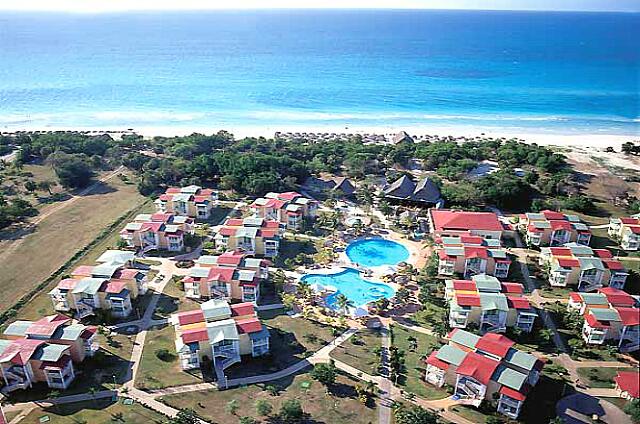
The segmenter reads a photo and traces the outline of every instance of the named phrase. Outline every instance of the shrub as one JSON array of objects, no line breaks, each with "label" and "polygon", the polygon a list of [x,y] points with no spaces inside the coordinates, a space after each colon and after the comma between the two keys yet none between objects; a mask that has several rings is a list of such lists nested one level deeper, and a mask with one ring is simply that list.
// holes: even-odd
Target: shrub
[{"label": "shrub", "polygon": [[161,348],[163,349],[156,349],[154,353],[157,358],[164,362],[171,362],[175,359],[176,355],[172,353],[167,349]]}]

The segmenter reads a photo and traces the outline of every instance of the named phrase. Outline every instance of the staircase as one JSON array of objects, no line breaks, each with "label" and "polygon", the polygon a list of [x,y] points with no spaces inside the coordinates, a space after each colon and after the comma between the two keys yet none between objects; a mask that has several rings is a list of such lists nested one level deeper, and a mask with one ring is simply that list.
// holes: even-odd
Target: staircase
[{"label": "staircase", "polygon": [[75,317],[78,321],[92,315],[95,315],[94,309],[93,307],[82,302],[78,302],[76,305],[77,312],[76,312]]},{"label": "staircase", "polygon": [[581,280],[578,285],[578,291],[583,292],[591,292],[596,290],[600,288],[602,288],[602,284],[593,281],[585,280]]},{"label": "staircase", "polygon": [[4,386],[1,391],[3,395],[4,394],[10,393],[16,390],[29,388],[30,383],[23,369],[15,366],[8,369],[3,370],[4,375],[7,380],[7,385]]}]

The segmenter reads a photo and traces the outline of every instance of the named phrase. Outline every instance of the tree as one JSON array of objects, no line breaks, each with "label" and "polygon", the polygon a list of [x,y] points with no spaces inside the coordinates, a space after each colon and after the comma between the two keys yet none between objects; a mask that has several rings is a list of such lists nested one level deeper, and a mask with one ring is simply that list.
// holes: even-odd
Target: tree
[{"label": "tree", "polygon": [[262,399],[260,399],[255,402],[255,405],[256,411],[259,415],[263,416],[267,416],[271,414],[273,410],[271,403],[266,400]]},{"label": "tree", "polygon": [[32,193],[36,190],[38,186],[37,185],[33,180],[27,180],[24,184],[25,189],[29,192]]},{"label": "tree", "polygon": [[94,172],[87,163],[86,156],[69,154],[59,152],[51,155],[51,162],[55,172],[62,186],[66,188],[79,188],[87,186],[94,176]]},{"label": "tree", "polygon": [[297,298],[294,294],[290,293],[283,293],[281,297],[282,302],[286,310],[292,310],[296,303]]},{"label": "tree", "polygon": [[232,415],[236,415],[238,410],[239,410],[239,404],[237,400],[233,399],[228,402],[227,403],[225,407],[226,412],[227,412]]},{"label": "tree", "polygon": [[253,418],[248,416],[244,416],[239,418],[239,424],[257,424],[257,421]]},{"label": "tree", "polygon": [[286,423],[290,423],[299,421],[303,418],[304,412],[302,407],[300,403],[297,399],[288,399],[282,403],[281,410],[280,408],[279,415],[280,419]]},{"label": "tree", "polygon": [[192,409],[181,409],[175,417],[171,418],[168,422],[168,424],[199,424],[200,421],[195,413]]},{"label": "tree", "polygon": [[340,309],[342,313],[346,315],[348,313],[348,309],[354,305],[353,301],[352,301],[347,297],[344,294],[340,293],[336,298],[336,304],[339,309]]},{"label": "tree", "polygon": [[298,282],[296,292],[299,297],[305,301],[309,299],[312,295],[312,291],[310,283],[304,280],[302,280]]},{"label": "tree", "polygon": [[419,406],[406,406],[402,405],[394,408],[394,416],[396,424],[438,424],[438,416]]},{"label": "tree", "polygon": [[278,269],[274,274],[272,279],[273,283],[276,293],[281,293],[284,288],[284,286],[286,282],[286,276],[283,270],[282,269]]},{"label": "tree", "polygon": [[624,412],[630,416],[634,422],[640,422],[640,400],[638,399],[633,399],[623,408]]},{"label": "tree", "polygon": [[331,363],[327,364],[316,364],[310,374],[312,378],[318,381],[326,386],[330,386],[334,384],[336,379],[337,374],[337,370],[332,361]]},{"label": "tree", "polygon": [[386,201],[380,201],[378,205],[378,208],[383,215],[387,216],[391,215],[391,214],[393,210],[390,204]]}]

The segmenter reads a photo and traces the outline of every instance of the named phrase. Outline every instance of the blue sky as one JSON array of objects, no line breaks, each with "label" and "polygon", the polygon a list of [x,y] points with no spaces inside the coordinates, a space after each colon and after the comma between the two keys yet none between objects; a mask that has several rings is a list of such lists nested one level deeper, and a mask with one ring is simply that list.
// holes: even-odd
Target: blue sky
[{"label": "blue sky", "polygon": [[231,2],[220,0],[60,0],[0,0],[0,10],[13,10],[87,12],[102,12],[136,10],[167,10],[230,9],[279,8],[392,8],[415,9],[483,9],[518,10],[562,10],[640,12],[640,0],[235,0]]}]

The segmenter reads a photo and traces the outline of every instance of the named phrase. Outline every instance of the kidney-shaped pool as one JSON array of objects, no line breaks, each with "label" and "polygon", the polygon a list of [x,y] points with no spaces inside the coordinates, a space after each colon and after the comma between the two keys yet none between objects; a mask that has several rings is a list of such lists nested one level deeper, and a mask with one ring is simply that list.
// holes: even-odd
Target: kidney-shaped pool
[{"label": "kidney-shaped pool", "polygon": [[361,266],[370,267],[388,265],[395,265],[401,262],[406,261],[409,257],[409,252],[405,246],[397,242],[380,238],[373,238],[356,241],[349,244],[346,249],[346,253],[348,257],[352,262]]}]

